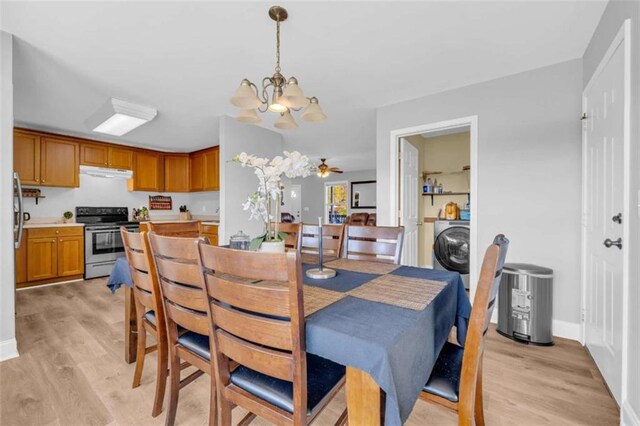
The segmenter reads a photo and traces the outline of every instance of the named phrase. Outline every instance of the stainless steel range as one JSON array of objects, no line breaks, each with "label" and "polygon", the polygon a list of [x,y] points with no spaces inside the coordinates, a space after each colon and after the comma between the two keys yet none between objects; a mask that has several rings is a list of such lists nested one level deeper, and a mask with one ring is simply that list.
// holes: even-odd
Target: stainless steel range
[{"label": "stainless steel range", "polygon": [[76,221],[85,224],[85,279],[107,276],[110,274],[116,259],[125,255],[124,248],[120,233],[120,227],[124,226],[130,231],[138,231],[138,223],[128,221],[128,207],[76,207]]}]

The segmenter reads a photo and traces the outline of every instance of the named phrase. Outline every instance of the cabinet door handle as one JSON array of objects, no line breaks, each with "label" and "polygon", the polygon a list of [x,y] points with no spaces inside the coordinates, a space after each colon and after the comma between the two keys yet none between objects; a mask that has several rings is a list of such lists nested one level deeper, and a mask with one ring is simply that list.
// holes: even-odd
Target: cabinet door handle
[{"label": "cabinet door handle", "polygon": [[53,240],[51,241],[55,243],[57,241],[55,239],[51,239]]}]

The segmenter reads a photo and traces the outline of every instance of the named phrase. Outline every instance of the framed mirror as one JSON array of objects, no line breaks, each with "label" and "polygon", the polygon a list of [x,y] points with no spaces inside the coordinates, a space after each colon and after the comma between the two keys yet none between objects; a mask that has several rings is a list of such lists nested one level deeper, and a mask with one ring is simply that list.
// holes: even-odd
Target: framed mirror
[{"label": "framed mirror", "polygon": [[363,181],[351,182],[351,209],[372,209],[376,208],[376,180],[371,180],[369,181]]}]

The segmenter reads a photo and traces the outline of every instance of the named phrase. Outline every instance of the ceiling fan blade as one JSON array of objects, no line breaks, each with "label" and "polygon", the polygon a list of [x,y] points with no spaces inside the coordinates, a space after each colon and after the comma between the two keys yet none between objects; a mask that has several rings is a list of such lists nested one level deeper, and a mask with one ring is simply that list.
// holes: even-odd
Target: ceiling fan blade
[{"label": "ceiling fan blade", "polygon": [[340,170],[339,170],[332,170],[333,173],[338,173],[340,174],[344,172]]}]

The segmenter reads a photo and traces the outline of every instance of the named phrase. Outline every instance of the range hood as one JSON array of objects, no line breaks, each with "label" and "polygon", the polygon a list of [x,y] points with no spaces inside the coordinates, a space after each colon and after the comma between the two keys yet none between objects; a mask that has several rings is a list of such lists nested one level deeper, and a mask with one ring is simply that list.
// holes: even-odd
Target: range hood
[{"label": "range hood", "polygon": [[133,174],[132,170],[120,169],[115,169],[98,167],[82,165],[80,167],[80,174],[83,174],[96,177],[109,178],[119,178],[128,179],[132,178]]}]

